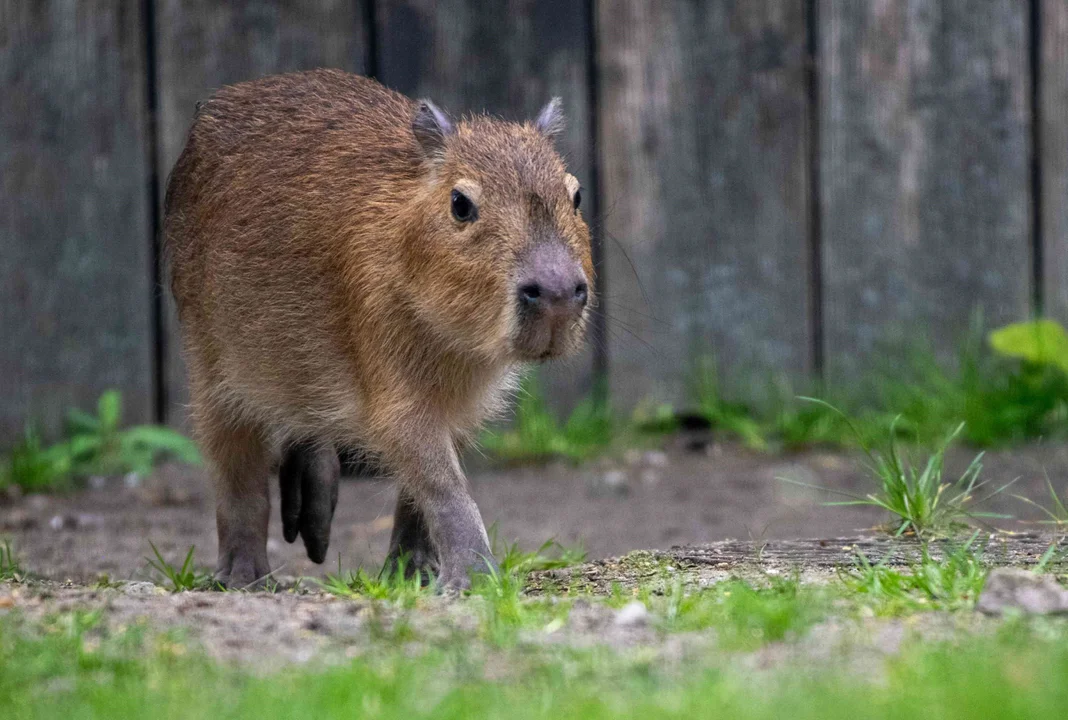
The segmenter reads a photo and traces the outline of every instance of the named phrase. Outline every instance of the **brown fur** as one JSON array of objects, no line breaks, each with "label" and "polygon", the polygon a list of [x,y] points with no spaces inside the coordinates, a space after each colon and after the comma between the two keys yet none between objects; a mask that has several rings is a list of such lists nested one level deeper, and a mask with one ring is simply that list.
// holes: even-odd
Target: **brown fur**
[{"label": "brown fur", "polygon": [[[545,130],[478,116],[459,121],[438,152],[429,152],[412,130],[420,105],[366,78],[327,70],[278,76],[226,87],[200,106],[185,148],[172,173],[166,196],[164,234],[192,386],[192,412],[199,440],[216,470],[221,576],[236,584],[268,573],[265,548],[269,506],[266,477],[285,444],[310,441],[321,448],[360,446],[378,455],[402,482],[402,502],[415,506],[447,583],[463,585],[462,572],[483,549],[471,538],[472,508],[456,458],[455,441],[469,436],[489,414],[499,410],[518,367],[524,362],[574,351],[584,337],[587,311],[550,326],[526,327],[515,304],[515,286],[534,248],[547,243],[563,248],[593,284],[588,228],[572,205],[573,183]],[[456,186],[478,196],[478,221],[460,224],[450,214],[450,195]],[[444,528],[434,517],[459,512],[458,528]],[[544,348],[531,355],[532,332]]]}]

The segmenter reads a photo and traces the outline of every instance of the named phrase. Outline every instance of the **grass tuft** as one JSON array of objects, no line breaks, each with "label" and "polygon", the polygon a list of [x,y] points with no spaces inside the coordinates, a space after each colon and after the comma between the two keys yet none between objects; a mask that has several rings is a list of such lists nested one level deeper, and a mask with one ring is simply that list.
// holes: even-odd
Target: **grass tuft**
[{"label": "grass tuft", "polygon": [[19,581],[23,578],[25,574],[21,566],[20,561],[13,549],[9,541],[4,540],[0,547],[0,580],[10,580]]},{"label": "grass tuft", "polygon": [[65,489],[70,485],[72,462],[67,444],[44,446],[37,431],[31,427],[26,429],[22,438],[9,452],[6,458],[0,459],[0,489],[14,485],[25,492],[38,492]]},{"label": "grass tuft", "polygon": [[973,608],[985,582],[987,573],[980,560],[982,551],[975,548],[978,530],[965,543],[946,552],[941,561],[933,558],[926,542],[921,548],[921,559],[904,572],[887,567],[884,560],[874,564],[864,554],[859,554],[855,566],[840,573],[840,578],[849,592],[872,600],[878,613],[885,615],[896,615],[921,609],[966,610]]},{"label": "grass tuft", "polygon": [[165,581],[170,582],[170,590],[174,593],[212,588],[222,589],[214,580],[211,574],[196,569],[194,565],[195,546],[190,546],[183,562],[180,567],[175,567],[164,558],[153,542],[149,542],[155,558],[145,558],[149,564]]},{"label": "grass tuft", "polygon": [[428,595],[434,591],[434,577],[417,569],[408,570],[410,559],[406,555],[399,557],[395,564],[386,564],[378,574],[371,574],[361,567],[354,571],[342,572],[340,556],[338,556],[338,573],[328,575],[319,585],[327,592],[343,598],[359,598],[387,602],[403,609],[414,608],[419,599]]},{"label": "grass tuft", "polygon": [[969,522],[982,518],[1005,517],[979,511],[972,509],[1008,488],[1012,482],[978,500],[975,495],[987,482],[978,480],[982,470],[982,453],[978,454],[955,482],[944,482],[944,457],[947,449],[963,430],[964,424],[958,425],[929,456],[925,463],[917,464],[900,449],[895,420],[890,423],[886,447],[882,451],[868,444],[851,420],[843,413],[821,399],[805,398],[837,413],[854,433],[868,461],[866,468],[869,476],[877,486],[877,490],[864,496],[810,485],[786,478],[780,480],[845,496],[851,499],[827,504],[841,506],[859,505],[877,507],[887,511],[893,519],[891,529],[895,537],[910,533],[922,538],[952,534],[966,528]]},{"label": "grass tuft", "polygon": [[569,547],[563,545],[553,538],[548,539],[534,551],[522,551],[517,541],[507,544],[499,539],[497,523],[493,523],[489,529],[490,545],[495,557],[498,559],[502,572],[517,574],[525,574],[531,572],[570,567],[586,561],[587,553],[581,546]]},{"label": "grass tuft", "polygon": [[1021,495],[1014,495],[1013,497],[1042,511],[1048,519],[1035,521],[1040,524],[1055,525],[1058,529],[1068,525],[1068,508],[1065,501],[1059,497],[1047,474],[1046,480],[1050,501],[1049,507]]},{"label": "grass tuft", "polygon": [[121,393],[110,389],[100,397],[95,415],[74,408],[68,412],[65,440],[48,446],[43,444],[37,431],[30,426],[23,437],[0,462],[0,489],[14,485],[27,492],[44,492],[69,488],[75,478],[96,475],[118,475],[130,472],[146,475],[164,458],[171,458],[187,464],[199,464],[200,456],[192,440],[168,428],[152,425],[142,425],[121,429],[122,406]]},{"label": "grass tuft", "polygon": [[585,460],[606,449],[613,439],[613,426],[610,414],[605,405],[589,397],[581,402],[562,424],[553,413],[533,377],[527,377],[523,381],[518,392],[514,421],[509,428],[485,430],[479,443],[485,450],[499,459],[510,462],[525,462],[542,461],[559,458],[575,461]]}]

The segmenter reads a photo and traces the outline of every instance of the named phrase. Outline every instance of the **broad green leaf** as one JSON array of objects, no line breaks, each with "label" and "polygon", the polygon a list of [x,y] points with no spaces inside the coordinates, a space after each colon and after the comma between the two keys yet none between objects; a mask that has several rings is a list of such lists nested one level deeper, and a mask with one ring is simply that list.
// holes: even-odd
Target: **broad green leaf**
[{"label": "broad green leaf", "polygon": [[68,411],[67,424],[68,433],[74,435],[95,433],[100,431],[100,419],[78,408],[74,408]]},{"label": "broad green leaf", "polygon": [[125,451],[134,452],[141,450],[147,451],[151,457],[158,453],[170,455],[179,462],[190,464],[199,464],[200,456],[195,443],[184,435],[164,427],[149,425],[143,425],[130,428],[122,433],[121,442]]},{"label": "broad green leaf", "polygon": [[1056,366],[1068,374],[1068,333],[1057,321],[1046,319],[1012,324],[991,332],[989,338],[990,346],[1000,354],[1021,359],[1038,364]]},{"label": "broad green leaf", "polygon": [[121,394],[116,390],[108,390],[102,394],[98,402],[98,413],[101,429],[106,432],[115,430],[118,426],[121,418]]}]

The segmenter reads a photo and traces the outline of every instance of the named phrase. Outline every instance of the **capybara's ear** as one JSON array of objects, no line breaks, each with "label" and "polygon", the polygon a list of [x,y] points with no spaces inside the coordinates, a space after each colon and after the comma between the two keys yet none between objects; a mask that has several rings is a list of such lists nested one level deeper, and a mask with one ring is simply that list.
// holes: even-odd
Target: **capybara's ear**
[{"label": "capybara's ear", "polygon": [[412,122],[412,129],[415,136],[424,150],[429,155],[440,155],[443,151],[446,137],[455,133],[455,126],[449,116],[428,99],[418,101],[418,107]]},{"label": "capybara's ear", "polygon": [[536,129],[548,138],[553,139],[564,131],[566,124],[566,119],[561,108],[562,102],[560,97],[553,97],[543,108],[539,113],[534,124]]}]

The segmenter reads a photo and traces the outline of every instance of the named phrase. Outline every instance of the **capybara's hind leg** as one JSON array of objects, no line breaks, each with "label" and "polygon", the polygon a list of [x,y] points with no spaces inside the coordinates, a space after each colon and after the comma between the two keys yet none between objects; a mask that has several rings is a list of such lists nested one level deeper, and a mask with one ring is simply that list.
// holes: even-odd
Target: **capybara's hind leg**
[{"label": "capybara's hind leg", "polygon": [[270,573],[266,549],[270,508],[268,485],[269,468],[267,447],[261,429],[243,421],[220,417],[201,417],[197,421],[203,449],[214,467],[216,510],[219,552],[215,579],[232,590],[262,586]]},{"label": "capybara's hind leg", "polygon": [[416,501],[405,489],[401,488],[398,496],[389,550],[385,566],[386,572],[395,573],[403,558],[405,562],[405,574],[411,578],[416,571],[436,575],[438,571],[438,562],[436,553],[431,542],[425,518]]},{"label": "capybara's hind leg", "polygon": [[298,534],[302,537],[309,558],[318,564],[324,562],[329,544],[331,524],[338,498],[340,471],[340,462],[334,446],[305,441],[292,444],[285,450],[279,471],[282,522],[284,539],[288,542],[294,542]]}]

